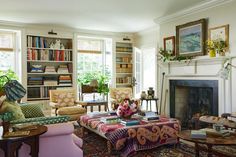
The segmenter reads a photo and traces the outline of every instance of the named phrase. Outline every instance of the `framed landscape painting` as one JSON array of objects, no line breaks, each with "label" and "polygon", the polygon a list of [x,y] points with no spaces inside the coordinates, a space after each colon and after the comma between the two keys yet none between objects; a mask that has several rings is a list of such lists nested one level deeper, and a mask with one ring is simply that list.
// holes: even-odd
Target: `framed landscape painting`
[{"label": "framed landscape painting", "polygon": [[195,56],[204,55],[205,53],[205,46],[204,42],[206,41],[206,21],[205,19],[201,19],[201,20],[190,22],[182,25],[176,26],[176,53],[177,55],[188,56]]},{"label": "framed landscape painting", "polygon": [[169,53],[174,56],[175,54],[175,36],[170,36],[172,37],[168,37],[163,39],[164,41],[164,50],[168,52]]}]

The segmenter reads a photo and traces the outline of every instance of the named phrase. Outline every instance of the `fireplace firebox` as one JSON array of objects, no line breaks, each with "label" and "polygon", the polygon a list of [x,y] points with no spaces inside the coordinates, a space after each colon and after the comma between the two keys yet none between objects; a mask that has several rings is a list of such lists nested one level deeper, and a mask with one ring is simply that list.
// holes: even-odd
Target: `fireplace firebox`
[{"label": "fireplace firebox", "polygon": [[174,118],[178,118],[181,122],[183,128],[189,128],[190,123],[194,119],[199,117],[202,115],[213,115],[217,116],[218,114],[218,80],[170,80],[170,116]]}]

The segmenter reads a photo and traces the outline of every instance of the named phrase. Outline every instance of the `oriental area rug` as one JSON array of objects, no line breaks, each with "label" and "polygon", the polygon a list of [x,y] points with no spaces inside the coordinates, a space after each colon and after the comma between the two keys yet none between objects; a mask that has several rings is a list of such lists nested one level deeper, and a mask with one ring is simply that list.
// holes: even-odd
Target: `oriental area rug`
[{"label": "oriental area rug", "polygon": [[[107,151],[107,147],[106,140],[98,135],[92,132],[87,132],[83,138],[82,136],[82,132],[80,128],[76,128],[78,129],[75,129],[75,134],[83,139],[83,147],[84,157],[120,157],[120,155],[118,151],[113,150],[111,154],[110,155]],[[173,145],[167,145],[155,148],[148,150],[139,151],[134,154],[128,156],[131,157],[195,157],[195,152],[194,147],[189,145],[182,142],[178,145],[177,149],[176,147],[175,149]],[[236,147],[231,148],[227,147],[224,147],[220,149],[223,149],[228,154],[236,154]],[[207,157],[207,153],[202,151],[200,151],[200,157]],[[213,155],[213,157],[218,157],[214,155]]]}]

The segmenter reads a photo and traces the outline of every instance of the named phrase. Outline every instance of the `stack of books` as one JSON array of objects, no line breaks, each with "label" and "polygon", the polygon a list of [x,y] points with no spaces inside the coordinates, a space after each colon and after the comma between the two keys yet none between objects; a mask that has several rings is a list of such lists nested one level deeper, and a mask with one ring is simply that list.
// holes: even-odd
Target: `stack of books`
[{"label": "stack of books", "polygon": [[59,85],[71,86],[72,84],[71,76],[69,75],[60,75],[59,78],[58,83],[59,81]]},{"label": "stack of books", "polygon": [[122,119],[120,123],[126,126],[140,125],[138,124],[140,124],[139,120],[135,119]]},{"label": "stack of books", "polygon": [[28,77],[28,85],[42,85],[43,83],[43,78],[41,77]]},{"label": "stack of books", "polygon": [[120,122],[120,118],[117,116],[110,116],[108,117],[103,117],[99,120],[102,122],[106,124],[115,124]]},{"label": "stack of books", "polygon": [[206,134],[216,136],[222,136],[223,137],[230,136],[230,131],[228,130],[224,130],[216,131],[215,129],[209,128],[203,128],[205,129],[200,129],[206,132]]},{"label": "stack of books", "polygon": [[49,66],[49,65],[45,67],[45,73],[56,73],[55,67],[53,66]]},{"label": "stack of books", "polygon": [[60,73],[69,73],[68,66],[66,65],[59,65],[57,72]]},{"label": "stack of books", "polygon": [[202,130],[191,130],[191,138],[200,139],[206,139],[207,135],[206,136],[206,131]]},{"label": "stack of books", "polygon": [[43,70],[43,66],[41,65],[32,65],[31,72],[34,73],[43,73],[44,71]]},{"label": "stack of books", "polygon": [[145,114],[143,118],[144,121],[158,121],[159,119],[159,115],[158,115],[154,112],[146,112],[143,114]]}]

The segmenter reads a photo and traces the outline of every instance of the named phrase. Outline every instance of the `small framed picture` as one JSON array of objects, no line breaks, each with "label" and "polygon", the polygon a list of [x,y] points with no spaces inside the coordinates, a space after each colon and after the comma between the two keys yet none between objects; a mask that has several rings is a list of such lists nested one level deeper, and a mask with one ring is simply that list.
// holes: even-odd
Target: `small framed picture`
[{"label": "small framed picture", "polygon": [[222,39],[224,42],[225,40],[226,45],[226,49],[228,52],[229,48],[229,24],[225,25],[212,28],[209,29],[208,38],[209,40],[213,40]]},{"label": "small framed picture", "polygon": [[176,26],[176,55],[189,56],[197,56],[204,55],[205,53],[205,44],[204,44],[206,40],[206,19],[202,19],[195,21],[191,22],[181,25]]},{"label": "small framed picture", "polygon": [[170,36],[172,37],[168,37],[163,39],[164,41],[164,50],[173,55],[174,57],[175,53],[175,36]]}]

